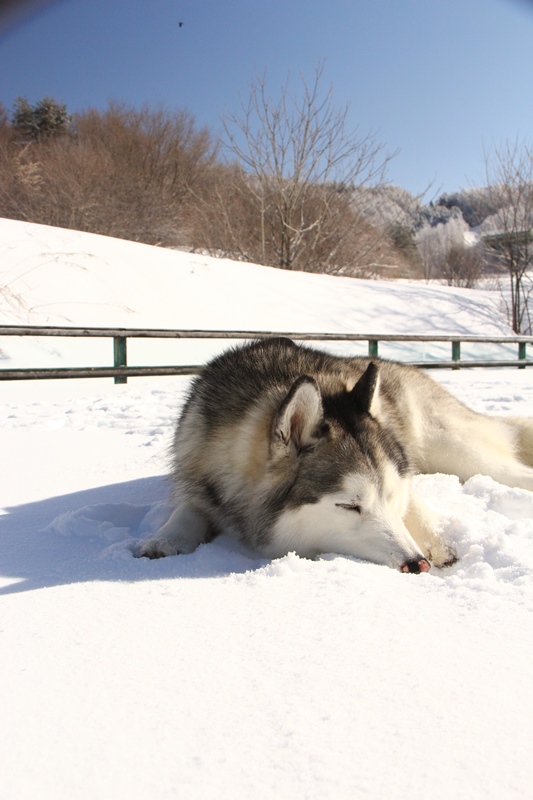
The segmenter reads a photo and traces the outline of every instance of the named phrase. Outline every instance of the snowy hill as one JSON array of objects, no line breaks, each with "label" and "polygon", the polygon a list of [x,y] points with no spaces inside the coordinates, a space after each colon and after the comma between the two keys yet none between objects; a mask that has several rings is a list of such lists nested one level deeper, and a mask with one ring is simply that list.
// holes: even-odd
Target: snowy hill
[{"label": "snowy hill", "polygon": [[[13,800],[130,800],[263,798],[443,800],[530,797],[533,776],[530,752],[533,725],[530,654],[533,647],[533,495],[478,476],[461,486],[456,478],[443,475],[417,477],[420,490],[446,522],[444,536],[457,547],[461,560],[452,568],[416,576],[334,555],[307,562],[292,555],[270,563],[223,536],[191,555],[152,561],[134,558],[135,542],[157,528],[169,510],[164,476],[173,420],[188,385],[186,378],[132,380],[124,387],[98,381],[0,383],[0,508],[0,638],[1,796]],[[509,334],[493,294],[407,283],[356,281],[280,271],[144,246],[97,236],[4,220],[0,222],[0,320],[6,323],[273,330]],[[533,414],[533,370],[445,371],[433,376],[475,409],[493,414]],[[0,343],[5,358],[0,365],[110,363],[109,354],[94,340],[5,340]],[[140,349],[132,355],[141,360],[176,358],[158,342],[157,351]]]},{"label": "snowy hill", "polygon": [[[157,248],[101,236],[0,219],[0,319],[6,324],[62,325],[231,330],[264,330],[418,334],[422,333],[503,335],[512,333],[498,309],[498,293],[406,282],[368,281],[286,271]],[[12,366],[87,365],[90,349],[109,364],[109,343],[87,343],[63,339],[34,342],[12,339],[1,345]],[[218,348],[208,343],[160,342],[132,342],[133,356],[152,364],[174,357],[203,359]],[[449,352],[447,348],[433,350],[436,355]]]}]

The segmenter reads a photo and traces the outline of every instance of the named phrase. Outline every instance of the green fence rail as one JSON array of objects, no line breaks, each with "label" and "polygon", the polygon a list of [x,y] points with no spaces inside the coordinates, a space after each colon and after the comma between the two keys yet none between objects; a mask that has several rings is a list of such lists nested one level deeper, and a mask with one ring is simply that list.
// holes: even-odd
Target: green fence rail
[{"label": "green fence rail", "polygon": [[[533,359],[527,359],[526,345],[533,345],[533,336],[517,336],[506,337],[463,335],[433,335],[318,333],[258,331],[219,331],[152,329],[88,328],[8,325],[0,327],[0,336],[69,337],[91,337],[110,338],[113,342],[113,366],[93,367],[0,369],[0,380],[58,379],[63,378],[113,377],[116,383],[126,383],[129,377],[180,375],[194,375],[201,371],[203,365],[137,366],[129,366],[127,362],[127,340],[134,338],[247,340],[281,336],[303,341],[368,342],[368,357],[378,357],[380,343],[387,342],[447,342],[451,344],[451,360],[445,361],[426,360],[404,362],[426,369],[485,367],[517,367],[521,369],[533,365]],[[517,359],[465,359],[461,359],[461,345],[466,343],[517,344]]]}]

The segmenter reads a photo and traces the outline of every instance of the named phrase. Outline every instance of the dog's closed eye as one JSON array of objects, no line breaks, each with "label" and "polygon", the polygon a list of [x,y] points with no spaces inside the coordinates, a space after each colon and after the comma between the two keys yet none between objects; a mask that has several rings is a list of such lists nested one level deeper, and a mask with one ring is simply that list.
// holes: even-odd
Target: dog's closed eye
[{"label": "dog's closed eye", "polygon": [[362,509],[360,505],[356,504],[346,503],[336,503],[336,506],[345,509],[345,510],[354,511],[360,514],[362,513]]}]

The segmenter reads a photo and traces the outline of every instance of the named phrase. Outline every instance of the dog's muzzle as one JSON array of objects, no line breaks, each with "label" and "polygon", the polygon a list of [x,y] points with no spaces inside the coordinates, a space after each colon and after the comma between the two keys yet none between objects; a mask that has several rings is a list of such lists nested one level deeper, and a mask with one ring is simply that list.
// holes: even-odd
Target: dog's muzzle
[{"label": "dog's muzzle", "polygon": [[430,563],[425,559],[424,558],[417,560],[413,560],[405,562],[400,568],[401,573],[408,573],[419,574],[423,572],[428,572],[430,569]]}]

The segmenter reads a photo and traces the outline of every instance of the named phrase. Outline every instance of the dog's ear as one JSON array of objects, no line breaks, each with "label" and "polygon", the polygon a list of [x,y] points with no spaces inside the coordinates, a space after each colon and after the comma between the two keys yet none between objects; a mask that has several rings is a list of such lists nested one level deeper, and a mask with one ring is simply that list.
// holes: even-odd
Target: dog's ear
[{"label": "dog's ear", "polygon": [[320,428],[323,417],[323,410],[322,401],[319,389],[315,381],[312,377],[305,375],[296,380],[281,405],[273,424],[272,433],[272,446],[275,452],[282,450],[286,453],[288,449],[298,454],[312,448],[320,437]]},{"label": "dog's ear", "polygon": [[352,400],[356,407],[359,413],[368,413],[375,417],[379,415],[379,387],[380,381],[379,368],[374,362],[370,362],[366,370],[354,387],[351,392]]}]

